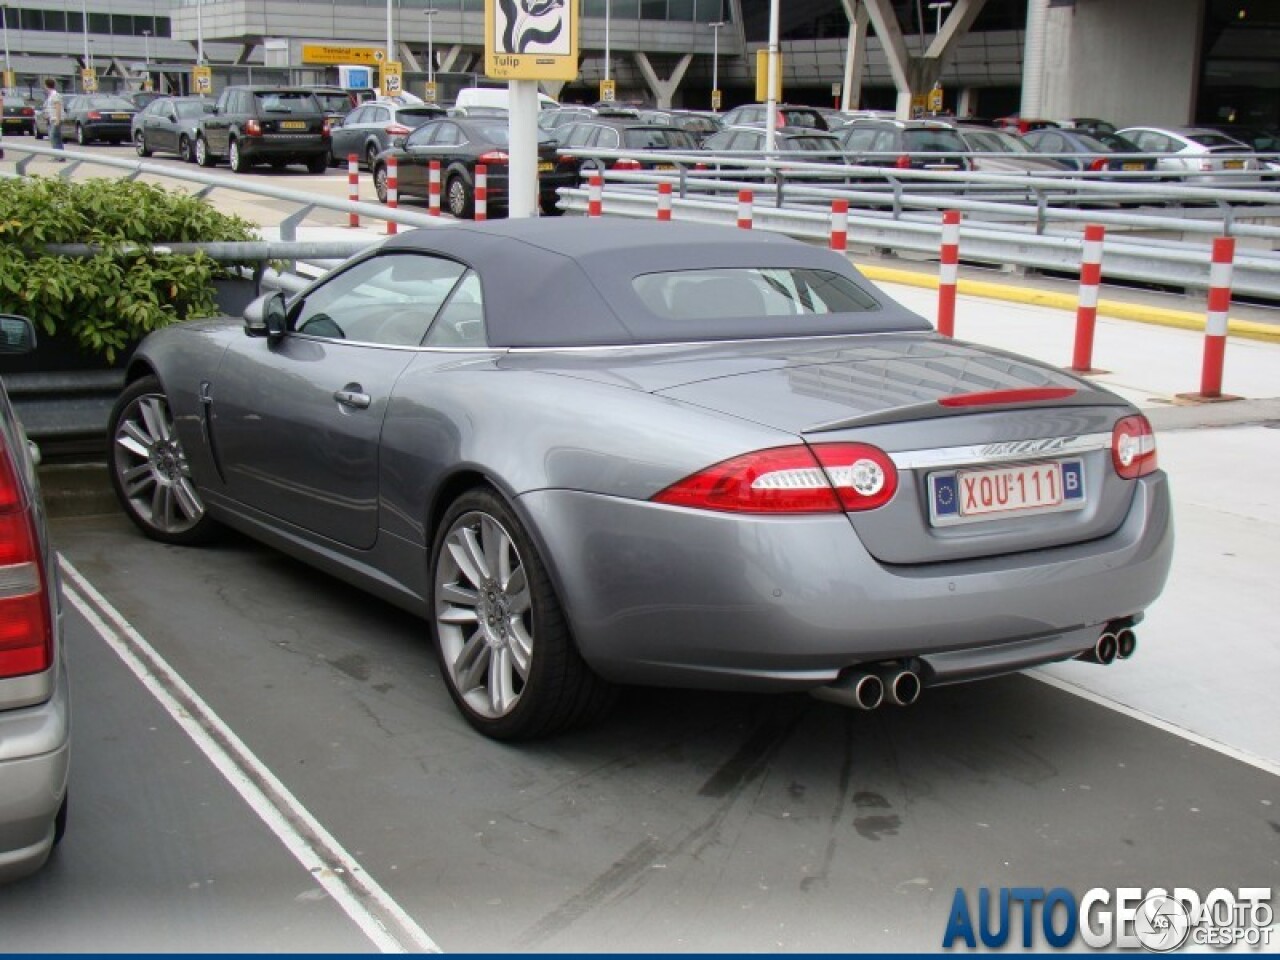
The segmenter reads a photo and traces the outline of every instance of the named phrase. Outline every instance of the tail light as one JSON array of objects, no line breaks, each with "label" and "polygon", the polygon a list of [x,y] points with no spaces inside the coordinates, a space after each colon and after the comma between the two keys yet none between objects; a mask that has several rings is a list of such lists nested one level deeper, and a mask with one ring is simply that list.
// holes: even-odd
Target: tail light
[{"label": "tail light", "polygon": [[477,159],[477,163],[494,164],[505,164],[509,162],[509,154],[504,151],[490,151],[480,155]]},{"label": "tail light", "polygon": [[24,107],[22,110],[22,116],[34,116],[34,109],[29,107]]},{"label": "tail light", "polygon": [[1109,162],[1104,158],[1099,157],[1092,160],[1089,165],[1088,170],[1096,172],[1106,170]]},{"label": "tail light", "polygon": [[1212,160],[1205,159],[1200,162],[1200,167],[1201,171],[1208,172],[1214,170],[1215,166]]},{"label": "tail light", "polygon": [[952,408],[1015,404],[1066,399],[1076,394],[1076,389],[1067,387],[1047,387],[1043,388],[1013,388],[953,395],[940,398],[937,402],[940,406]]},{"label": "tail light", "polygon": [[886,453],[875,447],[863,444],[835,443],[812,446],[796,445],[759,451],[718,463],[668,487],[653,498],[654,502],[697,509],[734,513],[767,514],[830,513],[873,510],[889,502],[897,490],[897,469]]},{"label": "tail light", "polygon": [[1135,479],[1149,474],[1157,470],[1157,457],[1155,436],[1151,425],[1145,416],[1140,414],[1125,417],[1118,421],[1113,429],[1111,449],[1113,464],[1118,475],[1126,479]]},{"label": "tail light", "polygon": [[406,136],[411,132],[411,128],[397,123],[392,123],[384,127],[384,132],[390,136]]},{"label": "tail light", "polygon": [[7,449],[0,442],[0,678],[28,675],[48,670],[52,663],[52,625],[39,540],[36,532],[33,506],[28,503],[18,479],[18,474]]},{"label": "tail light", "polygon": [[262,128],[260,122],[255,119],[249,119],[246,123],[243,131],[245,135],[253,137],[262,136]]},{"label": "tail light", "polygon": [[89,111],[87,114],[87,119],[94,120],[102,120],[102,114],[97,111]]},{"label": "tail light", "polygon": [[637,171],[643,169],[640,162],[631,158],[623,158],[616,161],[614,164],[614,170],[631,171]]},{"label": "tail light", "polygon": [[331,137],[332,127],[332,122],[330,118],[326,117],[323,121],[321,129],[321,133],[322,139],[327,139]]},{"label": "tail light", "polygon": [[909,169],[911,165],[910,155],[903,154],[898,156],[895,162],[895,167],[898,169]]}]

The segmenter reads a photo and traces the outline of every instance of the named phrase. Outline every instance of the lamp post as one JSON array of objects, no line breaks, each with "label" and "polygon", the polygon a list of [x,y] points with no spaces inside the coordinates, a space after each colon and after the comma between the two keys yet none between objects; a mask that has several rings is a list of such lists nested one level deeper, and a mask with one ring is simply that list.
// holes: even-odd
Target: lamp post
[{"label": "lamp post", "polygon": [[718,35],[720,30],[725,26],[725,22],[722,20],[707,24],[713,31],[713,73],[712,82],[713,98],[716,102],[713,103],[713,110],[718,111],[719,107],[718,96],[719,87],[718,82]]},{"label": "lamp post", "polygon": [[6,83],[0,86],[7,86],[7,82],[12,71],[7,28],[7,2],[0,4],[0,27],[3,33],[3,44],[5,79]]},{"label": "lamp post", "polygon": [[604,45],[604,55],[605,59],[604,68],[604,80],[607,82],[610,78],[610,25],[612,0],[605,0],[605,22]]},{"label": "lamp post", "polygon": [[393,16],[393,0],[387,0],[386,9],[386,62],[393,62],[397,60],[394,49]]},{"label": "lamp post", "polygon": [[424,14],[427,19],[427,49],[428,71],[428,84],[434,84],[434,61],[433,26],[434,18],[440,11],[436,8],[432,7],[424,10]]},{"label": "lamp post", "polygon": [[84,52],[84,64],[86,69],[92,69],[92,64],[90,50],[88,24],[88,16],[86,0],[82,0],[82,20]]},{"label": "lamp post", "polygon": [[197,64],[204,65],[204,48],[202,18],[202,4],[203,0],[196,0],[196,21],[197,43]]},{"label": "lamp post", "polygon": [[150,57],[150,46],[149,41],[152,31],[144,29],[142,32],[144,37],[144,60],[149,73]]},{"label": "lamp post", "polygon": [[953,5],[952,0],[938,0],[938,2],[932,2],[928,4],[928,8],[936,13],[936,20],[935,35],[940,34],[944,12],[950,9]]}]

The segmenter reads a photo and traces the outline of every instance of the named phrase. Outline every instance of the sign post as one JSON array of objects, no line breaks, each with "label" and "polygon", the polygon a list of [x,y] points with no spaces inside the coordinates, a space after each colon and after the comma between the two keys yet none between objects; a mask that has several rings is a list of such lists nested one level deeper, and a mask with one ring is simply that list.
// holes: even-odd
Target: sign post
[{"label": "sign post", "polygon": [[534,216],[538,198],[537,118],[538,114],[537,80],[575,80],[578,75],[579,28],[577,3],[532,4],[533,13],[522,13],[516,4],[485,0],[485,72],[487,77],[510,82],[508,215],[513,218]]}]

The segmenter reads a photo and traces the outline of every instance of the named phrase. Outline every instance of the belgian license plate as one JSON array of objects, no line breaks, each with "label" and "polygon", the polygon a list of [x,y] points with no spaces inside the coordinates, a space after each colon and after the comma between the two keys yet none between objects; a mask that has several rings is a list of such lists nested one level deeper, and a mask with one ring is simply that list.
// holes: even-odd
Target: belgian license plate
[{"label": "belgian license plate", "polygon": [[1241,160],[1228,160],[1224,162],[1224,168],[1235,170],[1244,168],[1244,162]]},{"label": "belgian license plate", "polygon": [[1125,171],[1140,171],[1145,169],[1144,165],[1140,162],[1126,162],[1122,164],[1122,169]]},{"label": "belgian license plate", "polygon": [[126,113],[120,113],[116,114],[112,114],[112,118],[116,120],[127,120],[131,119],[131,115]]},{"label": "belgian license plate", "polygon": [[1065,460],[936,473],[929,476],[931,521],[938,526],[996,519],[1016,514],[1025,515],[1081,509],[1086,503],[1082,460]]},{"label": "belgian license plate", "polygon": [[554,162],[544,161],[538,163],[538,172],[551,172],[555,167]]},{"label": "belgian license plate", "polygon": [[282,121],[280,124],[280,128],[286,130],[305,130],[307,125],[305,121]]},{"label": "belgian license plate", "polygon": [[654,168],[658,171],[674,171],[678,168],[673,164],[657,164]]}]

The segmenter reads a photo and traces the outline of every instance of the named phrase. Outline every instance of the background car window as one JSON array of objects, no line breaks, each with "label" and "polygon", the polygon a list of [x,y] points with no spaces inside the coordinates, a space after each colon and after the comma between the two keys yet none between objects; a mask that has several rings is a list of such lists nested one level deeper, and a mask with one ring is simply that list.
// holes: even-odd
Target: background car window
[{"label": "background car window", "polygon": [[636,149],[694,149],[695,145],[690,135],[682,130],[674,129],[654,129],[635,128],[624,131],[625,147]]},{"label": "background car window", "polygon": [[177,117],[182,118],[198,117],[202,115],[211,113],[214,105],[211,101],[187,101],[176,103],[170,108],[176,112]]},{"label": "background car window", "polygon": [[728,145],[733,137],[733,133],[722,131],[711,136],[706,139],[703,144],[703,149],[711,151],[728,149]]},{"label": "background car window", "polygon": [[908,129],[903,132],[903,141],[905,149],[910,151],[931,152],[965,152],[965,147],[963,141],[955,131],[942,129]]},{"label": "background car window", "polygon": [[453,260],[416,253],[391,253],[361,261],[315,289],[293,309],[292,327],[296,332],[320,337],[383,345],[416,346],[421,343],[434,317],[466,270],[463,265]]},{"label": "background car window", "polygon": [[481,287],[478,276],[472,271],[468,271],[458,283],[449,299],[437,316],[428,333],[424,345],[430,347],[451,347],[482,348],[487,346]]},{"label": "background car window", "polygon": [[436,130],[436,125],[432,124],[427,124],[414,130],[405,141],[405,145],[409,147],[421,147],[429,144]]},{"label": "background car window", "polygon": [[603,149],[617,149],[620,145],[620,139],[618,131],[611,128],[601,128],[595,145]]},{"label": "background car window", "polygon": [[570,129],[563,142],[565,147],[583,147],[588,146],[595,132],[593,128],[582,124],[574,124]]},{"label": "background car window", "polygon": [[442,123],[437,128],[431,142],[435,146],[453,146],[465,142],[461,130],[454,123]]},{"label": "background car window", "polygon": [[380,123],[390,122],[391,117],[391,113],[389,108],[385,107],[373,107],[367,117],[367,122]]},{"label": "background car window", "polygon": [[261,111],[269,113],[317,113],[322,111],[318,103],[312,94],[301,92],[282,91],[278,92],[256,94],[256,98]]},{"label": "background car window", "polygon": [[844,136],[844,141],[846,148],[852,151],[862,151],[867,150],[876,137],[877,131],[873,129],[850,129]]},{"label": "background car window", "polygon": [[694,320],[864,312],[879,308],[874,299],[846,278],[831,272],[810,269],[758,268],[681,271],[641,275],[634,278],[633,287],[641,300],[651,312],[665,319]]},{"label": "background car window", "polygon": [[[1066,140],[1059,134],[1053,133],[1039,132],[1035,141],[1036,149],[1047,153],[1058,153],[1071,152]],[[1083,143],[1082,139],[1081,145],[1088,149]]]}]

